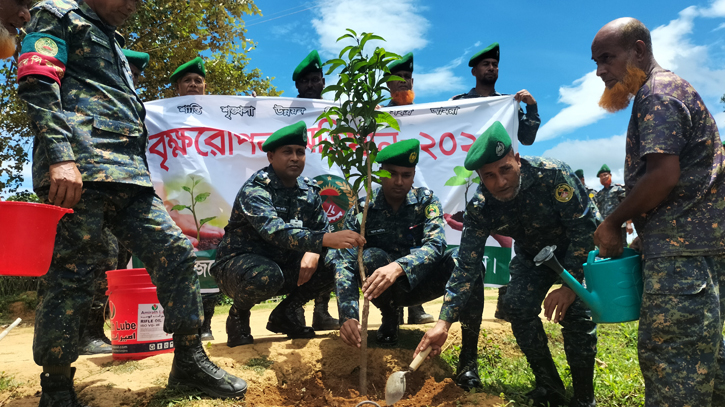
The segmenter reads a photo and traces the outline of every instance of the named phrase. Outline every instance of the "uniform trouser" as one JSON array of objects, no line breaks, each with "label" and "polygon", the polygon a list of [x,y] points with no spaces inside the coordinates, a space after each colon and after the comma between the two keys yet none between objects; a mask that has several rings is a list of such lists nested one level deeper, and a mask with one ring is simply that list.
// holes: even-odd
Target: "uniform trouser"
[{"label": "uniform trouser", "polygon": [[[542,303],[551,287],[558,280],[558,275],[544,265],[538,267],[530,263],[526,264],[517,256],[512,259],[510,266],[510,273],[511,277],[503,303],[504,311],[511,324],[512,330],[519,346],[530,364],[539,361],[552,358],[547,344],[548,340],[540,316]],[[597,349],[596,324],[591,320],[589,308],[577,297],[568,309],[564,318],[561,322],[565,351],[570,367],[593,368]]]},{"label": "uniform trouser", "polygon": [[222,292],[234,300],[234,306],[240,310],[249,310],[255,305],[276,296],[295,293],[302,295],[309,300],[325,292],[329,293],[334,283],[334,273],[332,269],[325,266],[324,261],[327,250],[323,250],[319,260],[317,269],[307,283],[297,287],[299,276],[301,260],[304,253],[295,254],[279,262],[257,254],[242,254],[220,263],[215,263],[211,271]]},{"label": "uniform trouser", "polygon": [[671,407],[680,406],[725,406],[725,350],[723,346],[723,322],[725,318],[725,295],[721,295],[720,289],[725,283],[725,256],[697,257],[667,257],[644,260],[643,267],[645,285],[640,314],[638,348],[640,368],[645,382],[645,406]]},{"label": "uniform trouser", "polygon": [[[52,261],[48,272],[43,278],[44,295],[36,312],[35,331],[33,349],[35,362],[43,366],[68,365],[77,359],[81,317],[86,316],[93,298],[95,273],[100,262],[109,256],[103,228],[108,228],[115,237],[143,261],[154,284],[165,315],[164,331],[169,332],[197,332],[201,325],[201,301],[198,278],[194,268],[194,257],[191,244],[167,213],[161,199],[156,196],[153,189],[130,184],[85,182],[79,203],[73,207],[74,213],[65,215],[58,224]],[[47,191],[37,191],[43,200],[47,195]]]},{"label": "uniform trouser", "polygon": [[108,283],[106,271],[121,269],[125,269],[131,258],[131,254],[113,235],[110,230],[106,228],[104,235],[107,240],[106,246],[109,250],[108,257],[101,259],[94,272],[95,276],[94,283],[94,294],[91,309],[94,312],[99,313],[106,308]]}]

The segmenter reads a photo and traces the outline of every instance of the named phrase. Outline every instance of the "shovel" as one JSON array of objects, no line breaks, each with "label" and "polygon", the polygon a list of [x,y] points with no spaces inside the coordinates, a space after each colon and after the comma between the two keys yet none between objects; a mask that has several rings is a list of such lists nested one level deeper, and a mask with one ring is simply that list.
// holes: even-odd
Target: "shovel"
[{"label": "shovel", "polygon": [[408,370],[396,372],[390,375],[386,383],[385,396],[386,405],[390,406],[399,401],[404,394],[406,387],[405,373],[407,373],[416,371],[417,369],[429,354],[432,348],[429,347],[418,354],[409,366]]}]

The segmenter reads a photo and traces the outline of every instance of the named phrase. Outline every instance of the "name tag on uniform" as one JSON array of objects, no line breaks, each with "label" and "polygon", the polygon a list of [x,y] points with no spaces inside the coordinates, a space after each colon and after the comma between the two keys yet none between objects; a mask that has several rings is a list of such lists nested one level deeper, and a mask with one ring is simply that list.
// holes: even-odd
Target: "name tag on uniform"
[{"label": "name tag on uniform", "polygon": [[376,235],[381,234],[386,232],[384,228],[383,230],[382,228],[380,229],[371,230],[367,233],[370,235]]},{"label": "name tag on uniform", "polygon": [[287,212],[287,208],[285,207],[275,207],[276,211],[279,212]]},{"label": "name tag on uniform", "polygon": [[294,227],[299,228],[303,227],[303,223],[302,221],[297,219],[294,219],[290,221],[290,224]]}]

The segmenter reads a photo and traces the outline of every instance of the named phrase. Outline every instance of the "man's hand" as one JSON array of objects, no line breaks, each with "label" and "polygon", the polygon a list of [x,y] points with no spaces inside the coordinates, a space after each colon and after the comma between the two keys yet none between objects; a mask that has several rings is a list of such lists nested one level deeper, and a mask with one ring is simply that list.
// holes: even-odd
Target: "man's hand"
[{"label": "man's hand", "polygon": [[630,248],[639,252],[642,252],[643,247],[641,237],[639,236],[637,236],[632,242],[630,245]]},{"label": "man's hand", "polygon": [[50,165],[49,177],[51,183],[48,197],[49,203],[66,208],[71,208],[78,203],[81,197],[83,183],[81,175],[76,165],[75,161],[65,161]]},{"label": "man's hand", "polygon": [[553,322],[556,323],[560,322],[564,318],[569,307],[576,299],[576,294],[568,287],[563,286],[551,292],[546,298],[544,302],[545,316],[550,322],[552,319],[552,313],[554,318]]},{"label": "man's hand", "polygon": [[300,286],[304,284],[309,281],[312,276],[316,271],[320,255],[316,253],[306,252],[303,256],[300,267],[300,271],[298,280],[297,285]]},{"label": "man's hand", "polygon": [[440,354],[448,336],[448,330],[452,324],[443,320],[439,320],[434,327],[427,331],[416,349],[413,357],[417,356],[417,354],[432,346],[432,350],[426,359],[427,359]]},{"label": "man's hand", "polygon": [[341,338],[345,344],[355,347],[360,348],[361,346],[361,326],[358,320],[354,319],[349,319],[343,323],[340,329],[340,334]]},{"label": "man's hand", "polygon": [[350,230],[343,230],[337,232],[324,234],[322,243],[324,247],[339,249],[351,248],[365,245],[366,241],[360,234]]},{"label": "man's hand", "polygon": [[401,266],[396,262],[392,262],[387,265],[377,269],[371,276],[367,278],[365,283],[362,288],[363,294],[366,299],[371,300],[376,298],[380,295],[396,281],[398,277],[399,277],[405,274]]},{"label": "man's hand", "polygon": [[621,224],[617,225],[610,222],[607,217],[599,226],[594,233],[594,243],[599,249],[599,253],[600,257],[617,257],[621,255],[623,251],[623,245],[621,233]]},{"label": "man's hand", "polygon": [[526,90],[524,89],[518,92],[514,95],[514,99],[518,102],[523,102],[527,104],[528,105],[533,105],[537,103],[533,96]]}]

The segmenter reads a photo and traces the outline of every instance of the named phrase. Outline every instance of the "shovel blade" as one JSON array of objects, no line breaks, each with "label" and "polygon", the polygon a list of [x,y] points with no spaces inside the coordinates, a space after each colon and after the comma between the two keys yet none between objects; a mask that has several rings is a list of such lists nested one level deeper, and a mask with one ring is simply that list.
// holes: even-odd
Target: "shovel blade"
[{"label": "shovel blade", "polygon": [[406,388],[405,371],[397,372],[390,375],[386,383],[385,393],[385,397],[386,405],[390,406],[399,401],[403,396]]}]

